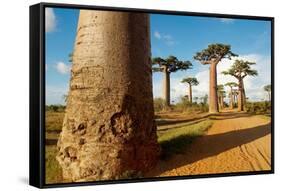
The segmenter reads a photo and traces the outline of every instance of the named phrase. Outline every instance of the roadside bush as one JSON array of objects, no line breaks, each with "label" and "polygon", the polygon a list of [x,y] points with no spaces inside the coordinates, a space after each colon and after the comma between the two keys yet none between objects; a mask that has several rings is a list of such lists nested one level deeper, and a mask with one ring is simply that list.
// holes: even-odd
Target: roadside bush
[{"label": "roadside bush", "polygon": [[257,114],[270,114],[271,112],[271,102],[265,101],[261,102],[247,102],[246,104],[246,108],[247,112]]},{"label": "roadside bush", "polygon": [[65,110],[65,106],[61,105],[46,105],[46,109],[45,107],[46,111],[60,112],[64,112]]},{"label": "roadside bush", "polygon": [[199,103],[195,102],[194,103],[190,103],[187,97],[181,97],[181,101],[176,104],[175,106],[175,110],[182,112],[191,112],[189,113],[196,112],[208,112],[209,108],[208,109],[208,104],[202,103],[204,102]]},{"label": "roadside bush", "polygon": [[155,98],[153,104],[154,102],[154,111],[157,112],[163,111],[167,110],[167,106],[165,104],[165,100],[161,98]]}]

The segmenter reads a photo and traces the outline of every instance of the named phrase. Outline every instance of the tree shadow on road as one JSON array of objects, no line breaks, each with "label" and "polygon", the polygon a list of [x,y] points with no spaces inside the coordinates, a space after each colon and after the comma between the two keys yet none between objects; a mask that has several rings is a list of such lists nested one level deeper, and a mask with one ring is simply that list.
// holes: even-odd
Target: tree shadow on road
[{"label": "tree shadow on road", "polygon": [[[231,149],[253,141],[257,139],[265,136],[271,133],[271,124],[270,123],[258,126],[251,128],[239,130],[236,130],[224,133],[212,135],[207,135],[200,137],[196,138],[196,139],[189,147],[184,149],[186,149],[185,153],[179,161],[178,159],[176,164],[168,161],[160,161],[158,165],[152,170],[148,174],[148,176],[157,176],[160,174],[173,169],[178,168],[185,165],[190,164],[208,157],[214,156]],[[183,139],[190,140],[190,136],[183,137],[179,137],[182,141]],[[178,141],[173,139],[170,141]],[[201,147],[194,147],[199,145]],[[198,142],[200,144],[195,144]]]}]

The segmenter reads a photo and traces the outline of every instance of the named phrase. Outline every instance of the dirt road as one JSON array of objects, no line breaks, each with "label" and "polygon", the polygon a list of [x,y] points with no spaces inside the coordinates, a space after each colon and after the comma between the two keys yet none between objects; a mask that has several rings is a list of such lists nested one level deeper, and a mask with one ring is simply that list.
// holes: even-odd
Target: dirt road
[{"label": "dirt road", "polygon": [[151,171],[147,176],[169,176],[190,175],[235,172],[249,171],[270,170],[271,168],[271,139],[270,120],[262,116],[252,116],[245,113],[236,113],[226,112],[214,117],[214,123],[206,135],[196,139],[186,150],[183,154],[176,155],[165,161],[160,161],[156,168]]}]

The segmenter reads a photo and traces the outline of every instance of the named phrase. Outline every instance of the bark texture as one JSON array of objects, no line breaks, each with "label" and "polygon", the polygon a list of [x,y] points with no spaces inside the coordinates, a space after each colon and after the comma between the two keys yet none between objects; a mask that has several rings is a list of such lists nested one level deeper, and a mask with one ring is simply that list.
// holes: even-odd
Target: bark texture
[{"label": "bark texture", "polygon": [[157,141],[156,126],[153,118],[154,114],[152,92],[152,76],[150,58],[150,41],[149,16],[145,14],[81,10],[79,20],[73,58],[73,64],[71,72],[70,88],[62,131],[58,143],[58,151],[57,159],[63,170],[63,178],[68,181],[89,181],[113,179],[128,178],[139,175],[155,165],[159,154],[159,147]]},{"label": "bark texture", "polygon": [[218,107],[218,102],[217,85],[217,67],[216,69],[217,63],[211,63],[210,66],[210,83],[209,96],[210,94],[209,103],[209,113],[217,113],[219,112]]}]

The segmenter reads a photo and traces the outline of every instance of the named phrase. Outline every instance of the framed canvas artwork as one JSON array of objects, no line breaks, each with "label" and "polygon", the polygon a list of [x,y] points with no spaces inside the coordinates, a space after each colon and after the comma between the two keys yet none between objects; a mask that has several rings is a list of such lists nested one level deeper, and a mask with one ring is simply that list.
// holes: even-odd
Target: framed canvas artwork
[{"label": "framed canvas artwork", "polygon": [[265,174],[274,173],[274,18],[268,17],[139,9],[44,3],[30,6],[30,184],[39,188],[96,184],[137,182],[208,177]]}]

